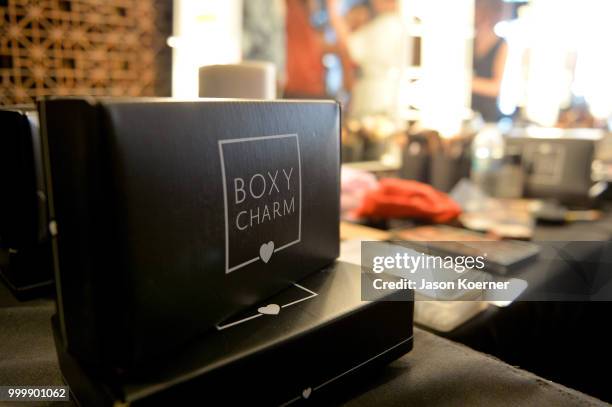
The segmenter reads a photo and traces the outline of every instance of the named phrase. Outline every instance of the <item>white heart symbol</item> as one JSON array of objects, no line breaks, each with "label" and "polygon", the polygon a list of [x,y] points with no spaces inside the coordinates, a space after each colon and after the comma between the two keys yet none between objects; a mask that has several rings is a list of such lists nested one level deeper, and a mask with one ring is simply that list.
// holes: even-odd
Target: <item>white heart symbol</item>
[{"label": "white heart symbol", "polygon": [[280,310],[280,306],[277,304],[270,304],[266,306],[258,308],[258,312],[261,314],[270,315],[275,315],[279,314]]},{"label": "white heart symbol", "polygon": [[259,251],[260,255],[261,258],[264,263],[267,263],[270,259],[274,251],[274,241],[270,241],[267,243],[262,244]]},{"label": "white heart symbol", "polygon": [[302,391],[302,395],[304,399],[308,399],[312,392],[312,388],[310,386]]}]

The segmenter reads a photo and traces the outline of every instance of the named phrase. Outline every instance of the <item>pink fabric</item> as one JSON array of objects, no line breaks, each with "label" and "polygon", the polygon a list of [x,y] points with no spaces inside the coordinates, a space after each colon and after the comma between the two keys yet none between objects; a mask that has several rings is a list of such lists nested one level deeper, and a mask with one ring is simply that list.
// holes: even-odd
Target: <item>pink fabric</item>
[{"label": "pink fabric", "polygon": [[369,172],[346,168],[342,168],[341,175],[341,207],[342,217],[345,219],[354,219],[354,212],[361,204],[366,193],[377,188],[378,188],[378,182],[375,176]]}]

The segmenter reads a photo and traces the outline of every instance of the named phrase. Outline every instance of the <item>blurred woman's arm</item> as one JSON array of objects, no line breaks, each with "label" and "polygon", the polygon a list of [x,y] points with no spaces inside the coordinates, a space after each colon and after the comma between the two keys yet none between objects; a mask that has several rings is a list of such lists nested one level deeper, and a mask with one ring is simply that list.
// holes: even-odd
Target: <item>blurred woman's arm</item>
[{"label": "blurred woman's arm", "polygon": [[337,52],[341,60],[343,71],[343,81],[345,89],[350,90],[352,87],[354,80],[354,64],[350,56],[349,47],[348,45],[349,41],[350,31],[348,25],[344,19],[340,14],[339,10],[340,2],[337,0],[326,0],[326,4],[331,26],[334,30],[337,40]]}]

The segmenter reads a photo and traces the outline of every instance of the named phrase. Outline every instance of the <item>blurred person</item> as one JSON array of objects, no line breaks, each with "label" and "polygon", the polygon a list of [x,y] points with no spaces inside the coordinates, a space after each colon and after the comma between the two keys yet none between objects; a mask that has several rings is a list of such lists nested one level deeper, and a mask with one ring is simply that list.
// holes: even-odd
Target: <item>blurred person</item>
[{"label": "blurred person", "polygon": [[388,115],[392,117],[396,117],[399,82],[406,62],[407,48],[406,36],[397,0],[372,0],[371,5],[375,17],[352,32],[347,21],[339,14],[339,0],[327,0],[327,8],[329,12],[332,26],[336,32],[339,47],[349,60],[360,68],[352,89],[351,106],[350,110],[352,117],[361,117],[378,114]]},{"label": "blurred person", "polygon": [[[355,80],[355,75],[356,71],[359,67],[352,60],[346,47],[345,47],[338,38],[335,51],[338,54],[342,63],[342,79],[345,91],[350,93],[352,91]],[[354,32],[368,23],[372,18],[372,11],[366,3],[355,5],[348,10],[344,18],[346,22],[349,31]]]},{"label": "blurred person", "polygon": [[286,0],[286,31],[287,47],[285,96],[291,98],[326,98],[325,73],[323,59],[326,49],[325,42],[321,33],[312,26],[310,18],[314,5],[310,0]]},{"label": "blurred person", "polygon": [[475,17],[475,35],[473,55],[473,63],[474,75],[472,81],[472,109],[480,113],[485,122],[497,122],[502,116],[497,103],[501,87],[507,55],[507,45],[504,40],[495,34],[494,27],[503,17],[503,0],[476,0]]},{"label": "blurred person", "polygon": [[242,49],[243,59],[248,60],[273,62],[276,67],[277,83],[279,91],[283,89],[286,81],[285,69],[286,53],[286,15],[285,0],[250,0],[243,2],[243,26]]},{"label": "blurred person", "polygon": [[[350,94],[352,90],[355,80],[356,72],[359,68],[359,66],[353,62],[346,47],[337,35],[336,47],[331,50],[338,55],[342,64],[343,85],[343,89]],[[354,5],[345,14],[344,19],[348,32],[354,32],[369,22],[372,18],[372,10],[366,2]]]},{"label": "blurred person", "polygon": [[350,32],[354,32],[370,21],[372,16],[370,8],[367,4],[363,3],[362,4],[358,4],[352,7],[346,12],[345,19]]}]

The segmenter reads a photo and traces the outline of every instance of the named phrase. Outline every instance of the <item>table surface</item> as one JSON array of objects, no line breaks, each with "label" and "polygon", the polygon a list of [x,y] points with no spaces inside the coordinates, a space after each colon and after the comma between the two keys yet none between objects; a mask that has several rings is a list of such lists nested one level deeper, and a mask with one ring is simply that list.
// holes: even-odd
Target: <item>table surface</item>
[{"label": "table surface", "polygon": [[[466,405],[477,406],[538,405],[572,406],[579,405],[606,405],[601,401],[558,384],[546,380],[464,346],[416,328],[414,347],[412,351],[384,368],[356,376],[342,383],[325,396],[326,402],[354,406],[398,406],[413,405],[446,406]],[[22,303],[15,301],[4,286],[0,286],[0,340],[3,349],[0,355],[0,383],[4,385],[63,385],[55,353],[50,324],[50,316],[55,312],[52,300],[39,300]],[[73,403],[49,402],[45,406],[67,406]]]},{"label": "table surface", "polygon": [[[357,406],[362,405],[506,405],[510,404],[533,405],[595,405],[603,402],[511,366],[492,357],[417,328],[415,332],[415,349],[379,372],[337,389],[329,396],[334,402]],[[610,401],[612,397],[608,375],[598,375],[596,371],[606,371],[612,363],[612,334],[601,328],[612,313],[612,303],[573,302],[566,303],[518,302],[504,309],[491,308],[445,336],[501,358],[513,365],[519,365],[550,379],[556,380]],[[54,311],[54,303],[47,299],[24,302],[16,301],[0,282],[0,383],[22,385],[62,385],[50,328],[50,318]],[[600,221],[593,223],[578,223],[567,226],[541,226],[536,229],[536,240],[609,240],[612,236],[612,213]],[[62,402],[48,405],[68,405]]]},{"label": "table surface", "polygon": [[[542,376],[612,402],[612,389],[608,378],[596,372],[607,371],[612,364],[612,333],[609,328],[609,321],[612,314],[612,302],[590,302],[584,301],[562,302],[524,302],[518,301],[506,308],[490,307],[485,311],[451,332],[438,334],[499,358],[513,365],[517,365]],[[610,241],[612,237],[612,211],[607,211],[601,220],[593,222],[580,222],[564,225],[537,225],[535,232],[534,241]],[[528,280],[537,274],[527,269],[516,276]],[[563,274],[564,270],[553,270],[545,277],[550,279]],[[600,274],[609,272],[604,266],[600,266]],[[538,284],[547,284],[544,280]],[[607,289],[612,289],[609,283]]]},{"label": "table surface", "polygon": [[[484,311],[450,332],[439,332],[423,327],[436,334],[467,345],[472,348],[495,356],[513,365],[519,366],[547,378],[612,402],[612,389],[607,375],[599,375],[596,371],[608,371],[612,363],[612,332],[608,329],[612,306],[612,302],[575,301],[569,302],[529,302],[520,300],[505,308],[490,306]],[[534,241],[562,242],[584,241],[609,242],[612,238],[612,210],[607,210],[601,220],[593,222],[577,222],[563,225],[539,224],[535,230]],[[528,282],[532,290],[545,291],[556,284],[560,284],[577,292],[588,292],[592,287],[579,279],[579,274],[558,262],[541,261],[510,273],[509,276],[523,279]],[[601,253],[596,253],[597,243],[592,245],[575,244],[580,259],[592,262],[585,267],[587,274],[594,275],[592,267],[596,266],[598,275],[611,281],[606,287],[607,297],[612,297],[612,268],[601,262]],[[365,231],[345,228],[347,237],[369,239],[373,238]],[[612,264],[612,245],[599,245],[607,251],[607,264]]]}]

